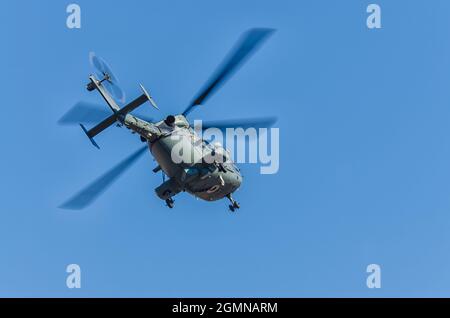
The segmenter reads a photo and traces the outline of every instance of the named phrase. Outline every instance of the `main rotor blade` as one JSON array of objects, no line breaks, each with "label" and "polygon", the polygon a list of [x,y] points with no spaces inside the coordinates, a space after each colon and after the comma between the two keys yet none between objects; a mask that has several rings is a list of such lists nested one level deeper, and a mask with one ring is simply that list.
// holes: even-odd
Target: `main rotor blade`
[{"label": "main rotor blade", "polygon": [[[76,104],[65,114],[58,120],[58,124],[63,125],[70,125],[82,123],[85,124],[97,124],[105,119],[111,115],[111,112],[103,107],[102,105],[86,102],[81,101]],[[152,122],[153,119],[145,116],[137,115],[139,118],[148,122]]]},{"label": "main rotor blade", "polygon": [[229,120],[207,121],[202,121],[202,131],[211,128],[217,128],[224,131],[228,128],[242,128],[244,129],[253,128],[257,129],[262,128],[268,128],[274,125],[277,120],[277,117],[263,117],[259,118],[255,118],[241,119]]},{"label": "main rotor blade", "polygon": [[274,31],[273,29],[255,28],[245,32],[241,39],[222,64],[215,72],[204,87],[185,110],[182,114],[185,116],[189,114],[195,106],[203,104],[212,93],[220,87],[246,60],[253,53],[257,50],[260,46]]},{"label": "main rotor blade", "polygon": [[145,153],[147,146],[144,146],[125,159],[121,162],[91,183],[71,198],[62,204],[60,208],[64,209],[77,210],[83,209],[92,203],[128,169],[131,165],[135,163],[140,156]]},{"label": "main rotor blade", "polygon": [[106,110],[102,105],[92,103],[84,102],[78,102],[66,113],[59,119],[58,124],[63,125],[67,125],[83,123],[88,124],[96,124],[111,115],[111,112]]}]

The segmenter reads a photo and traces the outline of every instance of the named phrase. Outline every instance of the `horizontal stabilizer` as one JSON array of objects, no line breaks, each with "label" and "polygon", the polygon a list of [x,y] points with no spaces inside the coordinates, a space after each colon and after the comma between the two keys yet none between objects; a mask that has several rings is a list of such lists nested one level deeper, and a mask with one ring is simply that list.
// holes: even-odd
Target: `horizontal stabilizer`
[{"label": "horizontal stabilizer", "polygon": [[[111,112],[103,108],[103,105],[95,104],[87,102],[78,102],[66,113],[58,120],[58,124],[63,125],[79,125],[79,123],[88,124],[96,124],[101,121],[105,118],[111,115]],[[150,122],[156,121],[155,119],[145,115],[139,113],[139,118],[145,121]]]},{"label": "horizontal stabilizer", "polygon": [[131,112],[143,104],[148,100],[153,106],[157,108],[156,104],[154,102],[151,97],[141,84],[142,91],[143,89],[143,94],[122,108],[120,108],[111,115],[95,126],[92,129],[88,130],[81,124],[80,125],[88,137],[95,147],[100,148],[95,142],[93,138],[107,128],[112,125],[118,120],[122,122],[127,114]]}]

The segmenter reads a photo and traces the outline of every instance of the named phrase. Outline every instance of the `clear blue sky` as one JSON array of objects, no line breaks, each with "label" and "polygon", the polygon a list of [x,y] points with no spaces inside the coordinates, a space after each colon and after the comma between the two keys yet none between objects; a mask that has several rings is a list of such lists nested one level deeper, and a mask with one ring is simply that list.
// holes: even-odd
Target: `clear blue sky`
[{"label": "clear blue sky", "polygon": [[[5,1],[0,9],[2,108],[1,139],[0,296],[368,296],[450,296],[450,26],[448,1],[374,1],[382,7],[382,30],[368,30],[365,24],[367,1],[76,1],[82,8],[82,30],[69,30],[65,26],[67,1]],[[253,26],[277,28],[277,32],[251,60],[202,109],[196,110],[193,117],[212,119],[277,115],[281,139],[280,170],[277,175],[259,175],[259,166],[243,165],[244,184],[236,196],[243,208],[235,215],[228,213],[226,201],[208,204],[184,194],[177,197],[175,210],[169,211],[153,192],[162,179],[150,171],[156,164],[147,155],[89,209],[73,213],[56,208],[60,203],[141,145],[135,136],[113,127],[97,138],[101,151],[94,149],[78,127],[58,127],[57,120],[77,101],[101,102],[100,97],[84,90],[89,72],[88,51],[95,51],[113,66],[129,96],[137,96],[141,81],[153,94],[161,109],[159,113],[147,107],[146,114],[161,117],[183,110],[242,32]],[[366,286],[366,265],[373,263],[382,265],[382,289],[370,291]],[[82,289],[67,290],[65,267],[74,262],[82,268]]]}]

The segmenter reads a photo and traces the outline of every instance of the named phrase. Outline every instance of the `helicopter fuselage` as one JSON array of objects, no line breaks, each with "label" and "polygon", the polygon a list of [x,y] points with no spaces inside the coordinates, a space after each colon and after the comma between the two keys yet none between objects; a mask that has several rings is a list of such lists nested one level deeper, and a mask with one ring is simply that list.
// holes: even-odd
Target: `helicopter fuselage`
[{"label": "helicopter fuselage", "polygon": [[[221,199],[231,194],[241,186],[242,176],[239,170],[230,158],[229,152],[220,145],[212,145],[199,137],[183,115],[173,116],[173,122],[169,124],[166,120],[155,123],[148,123],[133,116],[127,117],[124,123],[129,128],[137,132],[146,139],[150,151],[162,171],[169,179],[155,190],[158,196],[164,200],[169,199],[180,192],[185,191],[201,199],[208,201],[213,201]],[[140,129],[135,126],[138,121]]]}]

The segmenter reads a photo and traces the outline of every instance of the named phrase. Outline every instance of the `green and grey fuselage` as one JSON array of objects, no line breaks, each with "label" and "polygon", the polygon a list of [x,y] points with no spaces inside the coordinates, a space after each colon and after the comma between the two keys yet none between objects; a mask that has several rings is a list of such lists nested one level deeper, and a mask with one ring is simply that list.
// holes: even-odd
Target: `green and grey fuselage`
[{"label": "green and grey fuselage", "polygon": [[[125,126],[138,134],[147,142],[150,152],[158,163],[159,169],[170,178],[154,190],[161,199],[166,200],[174,196],[180,192],[185,191],[197,197],[207,201],[213,201],[221,199],[237,190],[242,182],[242,177],[240,171],[232,161],[228,151],[218,144],[212,145],[199,137],[183,115],[173,116],[173,123],[168,124],[166,120],[155,123],[150,123],[130,114],[126,115],[118,120]],[[179,153],[178,148],[189,154],[183,153],[183,158],[197,158],[194,160],[181,161],[182,157],[177,157]],[[213,157],[224,159],[215,161]]]}]

